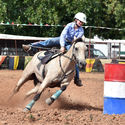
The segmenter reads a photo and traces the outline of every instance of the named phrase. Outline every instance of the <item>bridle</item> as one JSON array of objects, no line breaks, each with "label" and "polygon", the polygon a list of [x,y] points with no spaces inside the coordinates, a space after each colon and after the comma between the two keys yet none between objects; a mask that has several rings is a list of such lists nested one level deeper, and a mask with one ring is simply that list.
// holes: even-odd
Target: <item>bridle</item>
[{"label": "bridle", "polygon": [[60,81],[60,82],[74,72],[75,70],[70,71],[67,75],[66,73],[63,69],[62,65],[61,64],[61,56],[62,56],[70,60],[70,62],[73,61],[76,63],[76,58],[74,53],[73,53],[75,46],[76,42],[75,44],[74,42],[72,52],[72,57],[69,57],[63,54],[59,56],[59,63],[62,73],[63,71],[63,76],[61,80]]},{"label": "bridle", "polygon": [[74,53],[75,45],[79,40],[80,39],[76,40],[74,44],[73,43],[72,56],[71,58],[63,54],[59,56],[59,63],[61,70],[63,73],[63,79],[61,81],[65,78],[67,77],[75,71],[76,70],[73,70],[67,74],[65,72],[63,69],[62,65],[61,64],[61,56],[62,56],[69,59],[71,61],[75,61],[73,62],[77,63],[76,57]]}]

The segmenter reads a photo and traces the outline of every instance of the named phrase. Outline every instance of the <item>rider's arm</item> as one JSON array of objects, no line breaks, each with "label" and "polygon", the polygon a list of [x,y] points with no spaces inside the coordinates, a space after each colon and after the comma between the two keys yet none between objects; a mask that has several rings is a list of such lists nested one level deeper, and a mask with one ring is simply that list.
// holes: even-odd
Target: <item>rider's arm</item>
[{"label": "rider's arm", "polygon": [[62,53],[65,52],[65,45],[66,39],[65,41],[66,37],[66,36],[68,32],[70,27],[68,23],[65,28],[63,30],[60,36],[60,46],[61,46],[60,50]]},{"label": "rider's arm", "polygon": [[60,52],[64,53],[65,51],[65,47],[61,46],[60,51]]},{"label": "rider's arm", "polygon": [[65,45],[66,39],[65,41],[66,37],[67,33],[68,34],[70,26],[68,23],[63,30],[60,36],[60,45],[61,47],[65,47]]}]

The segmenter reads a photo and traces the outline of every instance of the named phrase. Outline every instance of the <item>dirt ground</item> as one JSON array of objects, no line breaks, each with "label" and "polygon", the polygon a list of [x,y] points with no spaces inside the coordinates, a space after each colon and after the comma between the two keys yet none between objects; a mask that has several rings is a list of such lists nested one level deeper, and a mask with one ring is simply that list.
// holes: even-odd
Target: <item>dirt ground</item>
[{"label": "dirt ground", "polygon": [[46,98],[50,97],[58,88],[51,89],[49,88],[46,89],[41,96],[40,100],[38,100],[30,112],[27,113],[23,112],[24,107],[32,100],[33,96],[29,97],[26,99],[24,99],[26,92],[28,92],[32,87],[33,89],[33,82],[29,81],[23,85],[19,92],[10,100],[9,101],[9,96],[10,96],[14,87],[18,81],[21,76],[22,72],[22,70],[0,70],[0,125],[125,125],[125,114],[121,115],[111,115],[103,114],[103,95],[104,77],[104,73],[89,73],[81,72],[80,75],[81,78],[83,83],[83,87],[77,87],[72,81],[65,92],[50,106],[48,106],[45,102]]}]

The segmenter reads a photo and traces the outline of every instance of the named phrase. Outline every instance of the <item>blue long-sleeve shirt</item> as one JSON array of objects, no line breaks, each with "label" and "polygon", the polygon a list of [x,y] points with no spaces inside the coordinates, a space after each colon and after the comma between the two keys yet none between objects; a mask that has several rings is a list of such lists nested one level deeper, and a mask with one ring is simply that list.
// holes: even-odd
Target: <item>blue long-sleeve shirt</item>
[{"label": "blue long-sleeve shirt", "polygon": [[79,38],[83,36],[84,32],[83,28],[81,27],[80,27],[76,30],[74,29],[75,23],[76,22],[72,22],[68,24],[67,24],[65,28],[63,30],[60,36],[60,44],[61,46],[65,46],[66,41],[68,41],[72,42],[74,38],[74,37]]}]

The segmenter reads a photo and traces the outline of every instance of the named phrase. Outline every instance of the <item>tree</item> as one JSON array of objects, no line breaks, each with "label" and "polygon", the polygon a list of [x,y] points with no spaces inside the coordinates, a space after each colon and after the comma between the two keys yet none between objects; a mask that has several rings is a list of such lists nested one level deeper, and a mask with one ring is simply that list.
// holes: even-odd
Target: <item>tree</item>
[{"label": "tree", "polygon": [[21,0],[23,1],[17,0],[0,0],[0,21],[5,23],[7,22],[11,23],[13,22],[17,24],[41,24],[56,25],[56,27],[44,26],[40,27],[24,26],[0,26],[0,32],[3,33],[16,34],[20,35],[39,36],[46,37],[51,36],[49,37],[59,36],[61,32],[65,25],[73,20],[74,15],[78,12],[82,12],[86,13],[87,17],[87,24],[85,25],[92,26],[97,26],[94,28],[86,28],[85,31],[85,36],[88,37],[92,37],[97,34],[99,36],[105,38],[110,38],[114,39],[117,38],[121,39],[125,37],[125,30],[115,30],[103,29],[97,28],[97,27],[102,27],[118,28],[123,29],[125,26],[125,10],[124,5],[125,7],[125,2],[122,0],[87,0],[89,1],[83,0]]}]

